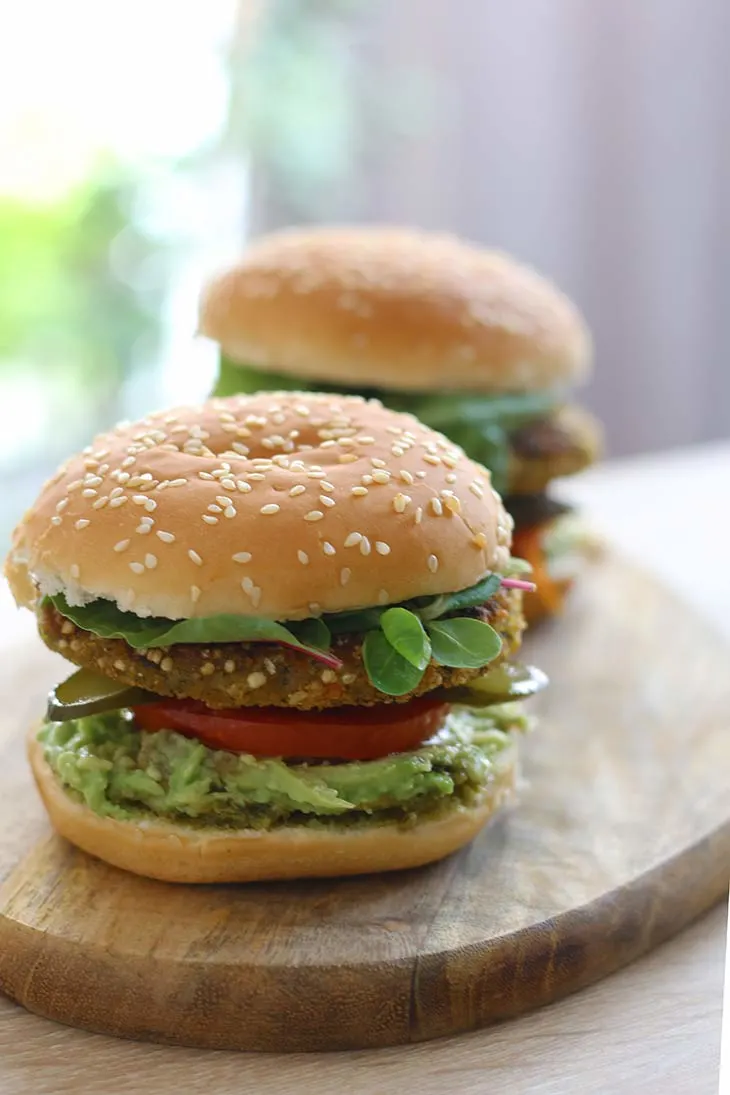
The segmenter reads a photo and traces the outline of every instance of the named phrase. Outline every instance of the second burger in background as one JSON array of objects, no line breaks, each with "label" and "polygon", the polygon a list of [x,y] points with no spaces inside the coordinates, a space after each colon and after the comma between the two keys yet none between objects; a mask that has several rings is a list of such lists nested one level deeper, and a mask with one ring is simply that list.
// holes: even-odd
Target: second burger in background
[{"label": "second burger in background", "polygon": [[533,620],[559,611],[586,542],[582,528],[568,508],[547,493],[552,479],[579,472],[597,459],[601,429],[591,414],[567,400],[567,387],[586,378],[591,364],[591,341],[583,319],[572,303],[547,280],[505,255],[474,247],[454,237],[393,228],[323,228],[282,232],[258,240],[239,263],[210,280],[201,295],[199,331],[221,344],[221,361],[215,394],[251,393],[264,389],[324,389],[379,398],[391,409],[411,411],[430,427],[442,431],[492,472],[492,481],[515,520],[514,553],[531,563],[539,593],[526,596],[525,613]]}]

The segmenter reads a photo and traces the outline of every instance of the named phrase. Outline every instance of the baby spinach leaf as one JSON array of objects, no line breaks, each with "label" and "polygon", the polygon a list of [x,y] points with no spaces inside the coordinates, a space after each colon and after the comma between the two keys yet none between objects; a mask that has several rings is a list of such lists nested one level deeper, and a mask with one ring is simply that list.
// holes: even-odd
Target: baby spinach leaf
[{"label": "baby spinach leaf", "polygon": [[479,620],[468,618],[456,618],[427,624],[428,633],[431,641],[433,659],[441,665],[460,668],[478,668],[493,660],[500,652],[502,644],[500,636],[490,625]]},{"label": "baby spinach leaf", "polygon": [[441,595],[430,600],[422,607],[415,610],[423,621],[437,619],[456,610],[484,604],[500,587],[501,581],[501,575],[493,573],[487,575],[477,583],[467,589],[454,593]]},{"label": "baby spinach leaf", "polygon": [[401,607],[393,607],[384,612],[380,620],[380,627],[390,645],[416,669],[425,670],[431,658],[431,645],[422,623],[415,614]]},{"label": "baby spinach leaf", "polygon": [[[142,618],[130,612],[121,611],[113,602],[100,599],[83,606],[70,606],[62,593],[50,598],[58,611],[83,629],[102,637],[121,638],[134,648],[148,648],[186,643],[203,644],[256,641],[280,643],[308,654],[335,667],[340,665],[339,659],[325,650],[301,640],[292,630],[277,622],[265,619],[228,614],[178,620],[155,617]],[[322,638],[324,633],[316,622],[311,621],[316,624],[318,637]]]},{"label": "baby spinach leaf", "polygon": [[390,644],[382,631],[377,630],[366,633],[362,649],[363,660],[369,680],[378,690],[388,695],[398,696],[406,694],[414,689],[423,677],[424,670],[416,668]]}]

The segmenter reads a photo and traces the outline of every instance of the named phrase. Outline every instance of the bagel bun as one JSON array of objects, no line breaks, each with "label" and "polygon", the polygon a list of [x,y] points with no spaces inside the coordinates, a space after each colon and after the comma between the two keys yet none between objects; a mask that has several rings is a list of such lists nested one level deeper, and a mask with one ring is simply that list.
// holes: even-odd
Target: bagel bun
[{"label": "bagel bun", "polygon": [[228,360],[260,369],[327,384],[421,392],[433,389],[511,392],[548,388],[582,380],[590,368],[591,342],[584,320],[570,300],[545,278],[504,254],[478,248],[449,235],[383,227],[346,227],[291,230],[261,238],[251,246],[240,263],[211,279],[201,292],[198,331],[218,342]]},{"label": "bagel bun", "polygon": [[102,817],[69,796],[46,761],[34,727],[28,737],[28,755],[35,780],[53,826],[64,837],[84,851],[115,866],[140,875],[170,882],[193,883],[217,883],[353,875],[415,867],[439,860],[471,841],[497,810],[511,798],[516,783],[517,749],[508,750],[501,764],[475,804],[467,808],[457,802],[441,816],[405,828],[389,822],[356,829],[289,827],[267,832],[196,827],[154,819],[123,821]]},{"label": "bagel bun", "polygon": [[468,459],[462,450],[412,417],[358,397],[285,392],[233,397],[152,414],[137,423],[119,425],[65,463],[48,482],[15,531],[5,570],[17,602],[33,608],[39,596],[63,593],[72,606],[103,598],[136,615],[177,619],[228,613],[280,620],[292,620],[469,588],[490,571],[503,571],[509,557],[512,523],[484,468]]}]

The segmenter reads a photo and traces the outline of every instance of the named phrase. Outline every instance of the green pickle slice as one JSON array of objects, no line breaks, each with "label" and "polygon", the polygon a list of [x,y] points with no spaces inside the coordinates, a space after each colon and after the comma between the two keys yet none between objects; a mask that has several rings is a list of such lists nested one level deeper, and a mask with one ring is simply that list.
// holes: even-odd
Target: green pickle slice
[{"label": "green pickle slice", "polygon": [[525,699],[542,690],[548,683],[548,676],[536,667],[517,663],[505,663],[470,681],[468,685],[447,689],[439,690],[439,695],[450,702],[476,707],[485,707]]},{"label": "green pickle slice", "polygon": [[49,695],[46,717],[48,721],[61,722],[84,717],[135,705],[152,702],[159,699],[157,695],[141,688],[127,686],[87,669],[80,669],[56,687]]}]

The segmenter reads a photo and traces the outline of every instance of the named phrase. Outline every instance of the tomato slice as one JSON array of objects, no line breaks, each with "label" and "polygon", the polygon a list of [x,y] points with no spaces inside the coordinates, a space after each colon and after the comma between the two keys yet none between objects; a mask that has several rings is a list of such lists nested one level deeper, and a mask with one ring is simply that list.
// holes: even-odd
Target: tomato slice
[{"label": "tomato slice", "polygon": [[557,581],[550,576],[542,543],[542,536],[545,528],[543,524],[516,530],[513,534],[511,551],[513,556],[524,559],[531,564],[532,570],[530,578],[537,586],[536,592],[524,594],[525,614],[528,620],[536,616],[535,606],[550,614],[557,614],[562,610],[565,594],[570,584],[566,581]]},{"label": "tomato slice", "polygon": [[416,748],[435,733],[443,723],[450,706],[442,701],[421,697],[404,704],[383,704],[373,707],[341,707],[315,712],[301,712],[273,707],[214,710],[197,701],[167,699],[133,708],[136,723],[142,730],[153,731],[168,729],[198,739],[212,748],[264,757],[288,757],[369,760]]}]

